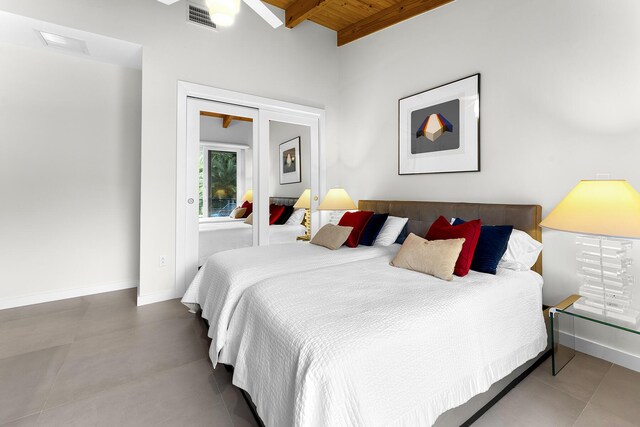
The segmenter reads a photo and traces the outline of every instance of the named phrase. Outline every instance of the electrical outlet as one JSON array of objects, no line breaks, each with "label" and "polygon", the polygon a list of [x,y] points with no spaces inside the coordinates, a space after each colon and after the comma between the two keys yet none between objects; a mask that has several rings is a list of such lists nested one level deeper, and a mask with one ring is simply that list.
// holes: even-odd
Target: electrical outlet
[{"label": "electrical outlet", "polygon": [[161,255],[159,258],[159,267],[166,267],[166,255]]}]

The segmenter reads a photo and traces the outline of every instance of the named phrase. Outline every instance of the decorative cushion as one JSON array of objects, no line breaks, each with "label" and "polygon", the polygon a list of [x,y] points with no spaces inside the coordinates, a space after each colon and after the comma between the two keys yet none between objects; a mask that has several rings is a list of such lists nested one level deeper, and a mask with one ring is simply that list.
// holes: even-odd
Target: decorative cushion
[{"label": "decorative cushion", "polygon": [[404,218],[392,216],[389,216],[386,221],[382,229],[378,235],[374,243],[375,246],[388,246],[394,243],[397,239],[402,230],[408,222],[408,218]]},{"label": "decorative cushion", "polygon": [[421,238],[412,233],[410,233],[397,254],[391,262],[391,265],[402,268],[424,273],[449,281],[453,280],[453,274],[456,263],[465,241],[464,238],[430,241]]},{"label": "decorative cushion", "polygon": [[441,215],[431,226],[426,235],[426,240],[438,240],[464,238],[465,240],[454,270],[454,274],[461,276],[467,275],[469,271],[480,234],[481,228],[481,220],[475,220],[471,221],[455,226],[451,225],[448,220]]},{"label": "decorative cushion", "polygon": [[358,211],[354,212],[345,212],[338,224],[341,226],[354,227],[349,237],[345,243],[348,247],[357,247],[360,241],[361,235],[367,223],[374,213],[371,211]]},{"label": "decorative cushion", "polygon": [[527,271],[534,265],[537,260],[539,255],[543,248],[543,244],[534,239],[528,234],[522,230],[514,229],[509,239],[506,251],[499,262],[498,267],[519,271]]},{"label": "decorative cushion", "polygon": [[306,210],[303,208],[297,208],[299,209],[295,209],[291,216],[286,221],[285,225],[297,225],[301,224],[304,219]]},{"label": "decorative cushion", "polygon": [[374,214],[369,220],[366,225],[362,233],[359,244],[367,246],[372,246],[385,223],[388,217],[388,214]]},{"label": "decorative cushion", "polygon": [[[500,260],[506,252],[509,239],[513,230],[513,226],[509,225],[491,226],[482,225],[480,234],[471,265],[472,270],[495,275]],[[453,223],[454,226],[465,223],[465,221],[457,217]]]},{"label": "decorative cushion", "polygon": [[269,225],[271,225],[275,223],[282,214],[284,211],[284,206],[282,205],[271,204],[269,207]]},{"label": "decorative cushion", "polygon": [[252,203],[248,201],[245,201],[242,205],[241,207],[247,209],[242,217],[243,218],[247,218],[252,212]]},{"label": "decorative cushion", "polygon": [[400,244],[402,245],[406,239],[408,235],[408,221],[404,226],[402,230],[398,236],[395,242],[395,243]]},{"label": "decorative cushion", "polygon": [[246,218],[244,222],[246,224],[252,225],[253,224],[252,219],[253,219],[253,215],[252,213],[247,217]]},{"label": "decorative cushion", "polygon": [[310,242],[312,244],[325,247],[332,250],[340,248],[349,237],[354,227],[349,227],[330,224],[325,224],[315,235]]},{"label": "decorative cushion", "polygon": [[244,213],[246,212],[246,208],[238,207],[237,207],[231,212],[230,217],[231,218],[236,219],[243,218]]},{"label": "decorative cushion", "polygon": [[282,213],[278,219],[275,223],[275,224],[280,225],[284,225],[291,216],[293,214],[294,210],[293,206],[287,206],[285,205]]}]

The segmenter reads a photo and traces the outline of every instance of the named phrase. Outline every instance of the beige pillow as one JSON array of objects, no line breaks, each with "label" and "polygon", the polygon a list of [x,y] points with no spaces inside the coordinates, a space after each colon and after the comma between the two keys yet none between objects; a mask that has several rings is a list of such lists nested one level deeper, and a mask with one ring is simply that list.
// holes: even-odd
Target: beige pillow
[{"label": "beige pillow", "polygon": [[244,223],[247,224],[252,225],[252,221],[253,213],[252,213],[245,219]]},{"label": "beige pillow", "polygon": [[239,207],[237,207],[231,212],[230,217],[230,218],[237,219],[242,218],[247,209],[245,208]]},{"label": "beige pillow", "polygon": [[342,246],[349,236],[354,227],[341,226],[330,224],[325,224],[316,234],[313,238],[310,243],[328,248],[334,250]]},{"label": "beige pillow", "polygon": [[394,266],[424,273],[449,281],[453,279],[453,273],[455,265],[465,240],[465,238],[429,241],[410,233],[397,254],[391,263]]}]

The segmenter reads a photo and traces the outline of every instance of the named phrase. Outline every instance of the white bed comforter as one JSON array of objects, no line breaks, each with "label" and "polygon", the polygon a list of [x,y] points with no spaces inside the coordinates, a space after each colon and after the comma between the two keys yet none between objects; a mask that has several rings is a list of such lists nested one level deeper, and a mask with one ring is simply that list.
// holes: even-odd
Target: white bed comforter
[{"label": "white bed comforter", "polygon": [[[223,222],[204,222],[199,225],[199,265],[203,265],[208,257],[218,252],[252,246],[253,242],[253,227],[242,220],[234,220]],[[302,235],[306,232],[306,228],[302,224],[284,225],[274,225],[269,226],[269,240],[270,244],[278,244],[295,242],[297,237]]]},{"label": "white bed comforter", "polygon": [[292,273],[305,271],[377,257],[384,255],[391,260],[401,245],[394,244],[388,247],[378,246],[350,248],[344,246],[335,251],[319,246],[300,242],[277,245],[245,248],[217,253],[209,258],[193,280],[182,299],[182,303],[194,311],[201,307],[203,317],[209,321],[208,337],[212,338],[210,357],[215,367],[218,359],[218,354],[225,344],[227,330],[231,316],[240,298],[245,290],[262,280]]},{"label": "white bed comforter", "polygon": [[431,426],[440,414],[465,402],[544,350],[548,342],[541,307],[541,277],[535,273],[500,270],[497,276],[474,272],[465,277],[446,282],[427,275],[391,267],[387,257],[265,280],[245,292],[236,309],[229,328],[227,345],[220,354],[220,361],[235,366],[233,383],[251,395],[266,426]]}]

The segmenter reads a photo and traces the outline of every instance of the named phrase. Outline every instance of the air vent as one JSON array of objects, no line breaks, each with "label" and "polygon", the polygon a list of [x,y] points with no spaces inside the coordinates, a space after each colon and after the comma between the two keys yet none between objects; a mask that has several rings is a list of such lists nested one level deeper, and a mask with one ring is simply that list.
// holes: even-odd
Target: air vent
[{"label": "air vent", "polygon": [[188,22],[211,29],[216,29],[216,25],[210,19],[208,10],[198,5],[188,3]]}]

